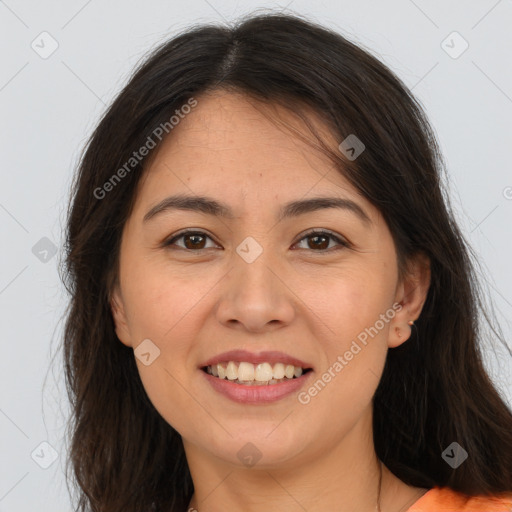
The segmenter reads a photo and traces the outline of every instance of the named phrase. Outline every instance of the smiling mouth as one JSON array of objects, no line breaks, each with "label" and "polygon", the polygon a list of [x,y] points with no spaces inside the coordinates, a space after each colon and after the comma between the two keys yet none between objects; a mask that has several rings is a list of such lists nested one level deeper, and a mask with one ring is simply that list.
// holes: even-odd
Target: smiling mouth
[{"label": "smiling mouth", "polygon": [[227,380],[236,384],[240,384],[248,386],[258,386],[273,385],[299,378],[313,369],[305,368],[282,363],[276,363],[273,365],[266,363],[253,364],[248,362],[243,362],[229,361],[203,367],[202,366],[201,370],[221,380]]}]

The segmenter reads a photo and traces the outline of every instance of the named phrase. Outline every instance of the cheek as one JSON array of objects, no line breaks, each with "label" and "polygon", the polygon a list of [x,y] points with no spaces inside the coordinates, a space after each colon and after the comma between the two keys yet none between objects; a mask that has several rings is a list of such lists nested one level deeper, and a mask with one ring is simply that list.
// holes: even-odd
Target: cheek
[{"label": "cheek", "polygon": [[191,378],[196,370],[191,353],[204,335],[201,331],[208,305],[208,294],[217,279],[183,269],[170,271],[169,266],[141,261],[123,268],[122,284],[127,316],[135,348],[144,340],[149,339],[157,348],[151,348],[157,356],[148,366],[136,357],[136,362],[142,383],[150,400],[162,417],[178,431],[190,430],[191,426],[181,411],[189,411],[191,415],[201,414],[201,410],[193,411],[195,403],[191,398]]},{"label": "cheek", "polygon": [[142,263],[131,269],[127,268],[123,285],[125,291],[127,306],[127,314],[132,332],[137,338],[150,338],[164,345],[175,341],[180,341],[198,327],[197,316],[201,309],[201,303],[212,287],[211,278],[203,278],[187,270],[170,270],[169,266],[146,264]]},{"label": "cheek", "polygon": [[[157,356],[151,364],[147,366],[136,357],[136,362],[142,383],[150,401],[165,421],[181,433],[193,431],[189,416],[195,417],[201,414],[200,410],[194,410],[196,403],[190,397],[195,394],[191,386],[191,377],[196,370],[192,365],[191,353],[200,336],[200,323],[197,316],[200,312],[200,294],[184,290],[175,278],[171,286],[160,278],[154,280],[147,275],[143,285],[137,287],[137,292],[132,302],[133,311],[132,322],[135,335],[139,340],[150,339],[157,348]],[[183,411],[190,411],[186,416]]]},{"label": "cheek", "polygon": [[318,382],[310,391],[311,397],[323,395],[317,402],[317,406],[330,403],[343,407],[350,406],[340,415],[353,417],[359,409],[367,405],[377,386],[387,353],[387,337],[390,321],[394,315],[390,307],[394,289],[391,280],[380,272],[367,268],[341,272],[338,278],[330,278],[327,285],[320,294],[318,286],[310,286],[303,288],[301,297],[310,309],[315,312],[318,326],[322,333],[316,336],[317,342],[322,345],[320,349],[326,356],[317,376],[322,382]]},{"label": "cheek", "polygon": [[205,411],[201,405],[201,400],[196,399],[199,395],[189,388],[189,371],[175,361],[171,365],[168,355],[163,351],[159,358],[154,361],[151,366],[145,366],[137,362],[140,377],[145,391],[150,401],[161,417],[179,433],[183,436],[199,438],[204,422]]},{"label": "cheek", "polygon": [[390,306],[394,290],[392,282],[384,275],[367,267],[358,269],[345,269],[337,275],[331,272],[325,279],[318,278],[310,281],[303,281],[303,288],[299,291],[300,297],[307,309],[315,313],[312,318],[316,319],[324,339],[330,340],[336,350],[342,348],[348,344],[367,328],[371,327]]}]

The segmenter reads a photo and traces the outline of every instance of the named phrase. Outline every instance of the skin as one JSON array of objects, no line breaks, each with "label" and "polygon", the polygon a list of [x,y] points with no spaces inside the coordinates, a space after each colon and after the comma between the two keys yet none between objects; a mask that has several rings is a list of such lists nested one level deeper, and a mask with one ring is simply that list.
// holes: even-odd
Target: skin
[{"label": "skin", "polygon": [[[195,489],[190,506],[202,512],[237,510],[267,512],[269,504],[282,512],[334,510],[343,511],[375,511],[379,474],[372,434],[372,398],[380,380],[388,350],[406,341],[412,332],[408,321],[419,317],[430,282],[429,263],[422,256],[410,261],[406,277],[399,281],[396,252],[391,234],[379,211],[355,190],[326,157],[264,114],[272,113],[312,140],[307,128],[291,112],[274,105],[263,104],[238,93],[219,91],[198,97],[198,106],[176,126],[154,157],[139,185],[134,209],[123,230],[118,283],[110,298],[118,340],[134,349],[147,337],[160,349],[160,354],[148,367],[135,358],[145,390],[161,416],[181,434]],[[314,368],[312,384],[347,350],[356,336],[374,323],[397,303],[402,307],[333,380],[304,406],[294,394],[270,404],[237,404],[215,391],[200,372],[199,365],[207,359],[226,350],[243,349],[250,351],[279,350],[309,363]],[[166,211],[143,223],[144,214],[163,198],[176,193],[206,195],[229,204],[236,218],[226,219],[191,211]],[[334,196],[354,200],[372,220],[369,226],[349,210],[325,209],[276,222],[277,212],[282,203],[317,196]],[[427,490],[406,485],[383,466],[381,505],[382,512],[404,511]],[[263,253],[250,265],[236,253],[236,247],[249,235],[262,246]],[[188,238],[179,238],[174,246],[162,247],[163,242],[185,228],[205,231],[210,238],[198,238],[199,249],[183,249],[194,246]],[[325,229],[351,244],[347,249],[328,237],[323,246],[302,234],[312,228]],[[256,446],[262,457],[253,467],[244,466],[236,453],[249,442]],[[334,148],[340,144],[319,118],[310,112],[310,119]]]}]

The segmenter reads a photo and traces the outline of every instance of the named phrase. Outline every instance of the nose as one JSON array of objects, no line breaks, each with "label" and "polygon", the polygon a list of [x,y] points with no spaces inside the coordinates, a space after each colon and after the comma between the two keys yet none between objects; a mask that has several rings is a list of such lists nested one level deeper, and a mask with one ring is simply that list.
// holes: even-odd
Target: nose
[{"label": "nose", "polygon": [[220,297],[216,313],[218,321],[228,327],[241,329],[252,332],[258,332],[271,331],[292,323],[295,314],[297,298],[292,291],[293,287],[286,272],[270,258],[270,250],[266,250],[253,261],[249,262],[236,255],[233,266],[222,281]]}]

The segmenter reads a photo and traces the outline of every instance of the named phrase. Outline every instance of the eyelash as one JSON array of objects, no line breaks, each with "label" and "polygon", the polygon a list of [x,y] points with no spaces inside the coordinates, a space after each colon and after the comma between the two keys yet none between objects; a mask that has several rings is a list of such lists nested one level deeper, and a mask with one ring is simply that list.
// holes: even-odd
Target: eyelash
[{"label": "eyelash", "polygon": [[[300,240],[295,245],[308,238],[312,238],[314,236],[326,236],[336,241],[341,247],[327,249],[315,250],[309,249],[310,252],[326,253],[335,250],[339,250],[343,248],[350,248],[351,246],[347,241],[333,234],[332,232],[324,230],[313,230],[304,234]],[[205,232],[193,230],[188,230],[177,234],[165,241],[162,245],[167,248],[173,245],[174,242],[187,235],[198,235],[213,239]],[[204,248],[196,250],[181,247],[179,248],[189,252],[200,252],[212,248]]]}]

